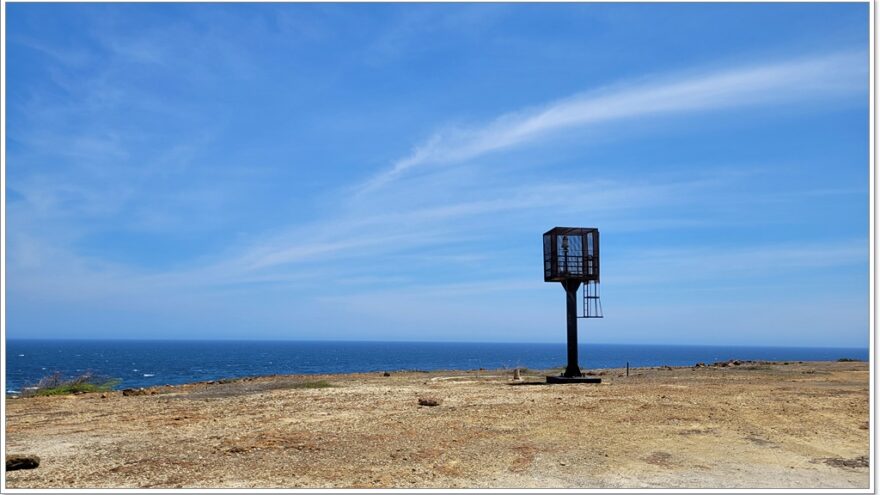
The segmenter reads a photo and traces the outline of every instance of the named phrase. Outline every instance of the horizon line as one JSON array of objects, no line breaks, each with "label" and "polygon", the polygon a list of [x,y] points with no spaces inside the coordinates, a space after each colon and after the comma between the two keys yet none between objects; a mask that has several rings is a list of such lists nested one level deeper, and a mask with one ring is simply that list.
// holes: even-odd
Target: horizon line
[{"label": "horizon line", "polygon": [[[542,342],[532,341],[527,342],[523,341],[514,342],[502,341],[429,341],[407,340],[334,340],[304,339],[266,338],[131,338],[59,337],[12,337],[4,336],[6,341],[87,341],[134,342],[289,342],[312,343],[385,343],[424,344],[475,344],[558,345],[566,345],[565,341]],[[677,347],[736,347],[759,348],[795,348],[818,349],[849,349],[870,350],[870,345],[864,346],[802,345],[793,346],[789,345],[733,344],[715,344],[635,343],[595,342],[580,343],[578,347],[591,345]]]}]

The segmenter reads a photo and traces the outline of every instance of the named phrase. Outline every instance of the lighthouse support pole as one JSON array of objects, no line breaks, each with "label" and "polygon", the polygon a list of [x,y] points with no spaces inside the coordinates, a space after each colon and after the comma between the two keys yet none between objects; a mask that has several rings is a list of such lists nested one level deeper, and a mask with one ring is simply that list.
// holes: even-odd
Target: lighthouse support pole
[{"label": "lighthouse support pole", "polygon": [[577,307],[577,291],[580,285],[580,281],[572,280],[567,280],[561,283],[566,292],[567,330],[567,366],[563,376],[566,377],[581,377],[582,373],[579,367],[578,360],[578,337],[577,332],[578,328]]},{"label": "lighthouse support pole", "polygon": [[577,291],[580,285],[580,281],[566,280],[561,282],[566,293],[567,335],[567,365],[565,371],[560,375],[546,377],[547,383],[555,384],[574,383],[601,383],[601,378],[592,376],[586,376],[581,372],[578,362],[577,315]]}]

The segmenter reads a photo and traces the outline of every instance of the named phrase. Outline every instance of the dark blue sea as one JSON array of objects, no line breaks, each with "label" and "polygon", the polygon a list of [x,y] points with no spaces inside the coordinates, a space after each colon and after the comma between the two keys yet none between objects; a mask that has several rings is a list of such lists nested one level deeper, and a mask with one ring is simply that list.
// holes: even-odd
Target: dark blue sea
[{"label": "dark blue sea", "polygon": [[[302,374],[451,369],[491,369],[521,367],[543,369],[563,366],[566,359],[566,344],[374,342],[257,341],[7,340],[6,393],[15,393],[56,371],[71,377],[89,371],[99,375],[122,380],[118,388],[184,383],[234,377],[279,374]],[[580,364],[586,369],[631,366],[687,366],[699,362],[712,362],[731,359],[781,361],[814,361],[847,358],[868,360],[868,350],[864,348],[681,346],[590,344],[579,347]]]}]

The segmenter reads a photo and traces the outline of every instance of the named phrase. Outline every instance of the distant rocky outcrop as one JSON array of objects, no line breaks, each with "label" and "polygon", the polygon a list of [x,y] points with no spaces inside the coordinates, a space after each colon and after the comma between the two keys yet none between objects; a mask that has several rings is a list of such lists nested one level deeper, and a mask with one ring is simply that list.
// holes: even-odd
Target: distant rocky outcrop
[{"label": "distant rocky outcrop", "polygon": [[[772,363],[767,361],[753,360],[744,360],[730,359],[726,361],[718,361],[710,365],[700,362],[694,365],[695,368],[706,367],[732,367],[744,365],[759,365],[770,364]],[[787,362],[782,364],[788,364]]]}]

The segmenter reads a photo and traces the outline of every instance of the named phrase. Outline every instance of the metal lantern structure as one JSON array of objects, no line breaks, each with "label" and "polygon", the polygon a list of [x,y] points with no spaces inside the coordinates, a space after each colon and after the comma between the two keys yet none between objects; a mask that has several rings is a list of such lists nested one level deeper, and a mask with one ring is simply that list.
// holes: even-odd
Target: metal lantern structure
[{"label": "metal lantern structure", "polygon": [[[599,383],[602,379],[584,376],[579,367],[578,361],[577,332],[578,318],[603,318],[602,309],[599,297],[600,266],[599,259],[599,231],[595,228],[582,228],[556,227],[543,234],[544,270],[544,282],[561,282],[566,294],[567,328],[567,367],[561,376],[547,376],[548,383],[569,383],[576,382]],[[578,313],[577,290],[583,284],[582,310]]]}]

